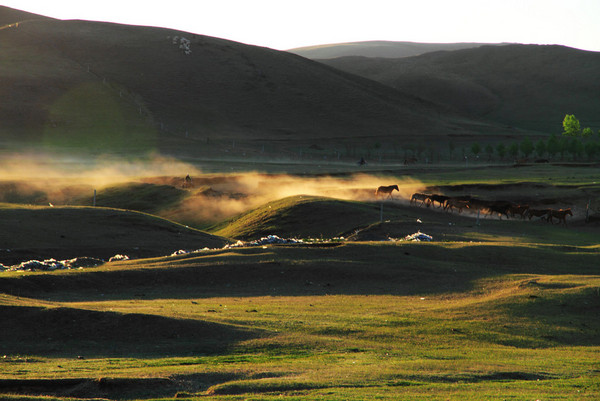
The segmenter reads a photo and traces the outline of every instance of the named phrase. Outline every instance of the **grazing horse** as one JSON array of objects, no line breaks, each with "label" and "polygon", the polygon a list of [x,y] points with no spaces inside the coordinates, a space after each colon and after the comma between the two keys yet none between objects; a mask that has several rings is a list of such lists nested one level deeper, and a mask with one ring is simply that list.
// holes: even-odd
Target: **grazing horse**
[{"label": "grazing horse", "polygon": [[375,192],[375,196],[378,197],[379,195],[383,196],[387,194],[389,198],[393,199],[392,193],[394,189],[395,190],[399,191],[398,185],[392,185],[388,186],[379,186]]},{"label": "grazing horse", "polygon": [[414,202],[416,206],[416,202],[420,200],[421,202],[420,206],[422,206],[425,202],[429,208],[429,205],[431,200],[429,195],[421,193],[414,193],[411,198],[410,202],[411,204]]},{"label": "grazing horse", "polygon": [[555,217],[559,220],[559,225],[562,221],[566,227],[566,216],[569,215],[573,216],[573,214],[570,208],[567,209],[562,209],[556,210],[550,209],[548,215],[547,220],[552,223],[552,218]]},{"label": "grazing horse", "polygon": [[550,212],[550,209],[533,209],[529,208],[526,213],[530,221],[532,217],[538,217],[543,218],[549,216]]}]

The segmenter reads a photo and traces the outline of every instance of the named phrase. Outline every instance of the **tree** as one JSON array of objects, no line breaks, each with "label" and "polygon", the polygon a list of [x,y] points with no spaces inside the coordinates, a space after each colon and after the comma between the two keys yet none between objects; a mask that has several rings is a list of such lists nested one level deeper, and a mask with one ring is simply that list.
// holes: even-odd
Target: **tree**
[{"label": "tree", "polygon": [[589,142],[585,144],[585,149],[584,149],[587,155],[590,160],[593,159],[600,149],[599,145],[593,142]]},{"label": "tree", "polygon": [[563,122],[563,135],[573,137],[580,135],[581,131],[580,124],[579,120],[573,115],[565,115]]},{"label": "tree", "polygon": [[592,136],[593,132],[593,130],[589,127],[587,127],[582,130],[582,137],[588,138]]},{"label": "tree", "polygon": [[485,148],[485,151],[488,156],[488,161],[491,161],[494,150],[493,146],[491,144],[487,144]]},{"label": "tree", "polygon": [[579,139],[575,138],[574,138],[569,142],[568,147],[569,152],[573,155],[573,160],[580,157],[584,151],[584,147],[582,143]]},{"label": "tree", "polygon": [[513,157],[517,157],[519,153],[519,147],[518,143],[514,142],[509,146],[508,153]]},{"label": "tree", "polygon": [[534,146],[530,139],[526,136],[521,143],[519,147],[521,151],[524,155],[525,157],[529,157],[529,155],[533,152],[534,148]]},{"label": "tree", "polygon": [[558,140],[559,148],[559,152],[561,156],[561,159],[564,159],[565,153],[565,152],[569,151],[569,143],[568,138],[563,136]]},{"label": "tree", "polygon": [[481,147],[478,142],[474,143],[473,144],[471,147],[471,152],[476,156],[480,153],[481,149]]},{"label": "tree", "polygon": [[559,141],[556,135],[552,134],[548,141],[547,148],[547,152],[551,155],[549,156],[553,157],[558,153],[560,152],[560,146]]},{"label": "tree", "polygon": [[496,148],[496,152],[497,152],[501,160],[503,159],[506,153],[506,148],[504,144],[503,143],[499,143]]},{"label": "tree", "polygon": [[450,161],[453,157],[453,153],[455,149],[455,145],[454,142],[449,142],[448,144],[450,155]]},{"label": "tree", "polygon": [[536,155],[537,153],[538,157],[543,157],[547,150],[546,143],[542,140],[540,140],[536,143],[535,147]]}]

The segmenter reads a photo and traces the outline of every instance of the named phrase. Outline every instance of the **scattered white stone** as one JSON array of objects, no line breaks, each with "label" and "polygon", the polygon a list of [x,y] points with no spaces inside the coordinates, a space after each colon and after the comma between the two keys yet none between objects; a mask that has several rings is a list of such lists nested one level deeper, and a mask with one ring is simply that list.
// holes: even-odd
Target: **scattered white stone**
[{"label": "scattered white stone", "polygon": [[178,250],[172,253],[170,256],[174,256],[187,254],[191,252],[181,249],[179,250]]},{"label": "scattered white stone", "polygon": [[432,241],[433,237],[424,233],[419,232],[415,233],[406,236],[403,240],[408,241],[418,241],[416,242],[423,241]]},{"label": "scattered white stone", "polygon": [[126,255],[116,254],[118,255],[115,255],[109,259],[109,262],[118,261],[125,261],[131,259]]},{"label": "scattered white stone", "polygon": [[172,40],[172,44],[178,46],[182,51],[185,55],[187,55],[191,54],[191,41],[188,39],[184,37],[174,36]]},{"label": "scattered white stone", "polygon": [[76,257],[76,258],[60,261],[68,268],[75,268],[92,267],[96,267],[105,263],[105,261],[96,258],[88,257]]}]

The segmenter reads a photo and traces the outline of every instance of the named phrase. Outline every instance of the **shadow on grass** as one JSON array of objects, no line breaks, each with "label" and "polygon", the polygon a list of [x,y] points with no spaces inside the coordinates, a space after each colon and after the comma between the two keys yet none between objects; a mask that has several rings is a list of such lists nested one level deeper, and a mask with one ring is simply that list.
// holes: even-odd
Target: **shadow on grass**
[{"label": "shadow on grass", "polygon": [[86,378],[58,379],[0,379],[0,394],[20,394],[62,397],[114,399],[120,400],[171,397],[177,398],[191,396],[195,393],[205,391],[212,386],[234,380],[244,379],[247,375],[231,373],[200,373],[185,375],[173,375],[168,378],[100,378],[96,379]]},{"label": "shadow on grass", "polygon": [[[531,333],[521,341],[520,345],[509,343],[505,345],[529,347],[549,347],[559,345],[590,346],[600,346],[600,294],[598,288],[584,288],[579,290],[556,294],[557,293],[548,294],[541,292],[539,296],[531,296],[525,301],[505,304],[501,307],[507,314],[516,318],[524,318],[538,322],[535,332]],[[543,288],[548,288],[547,286],[536,284]],[[557,288],[557,284],[550,287]]]},{"label": "shadow on grass", "polygon": [[238,342],[267,335],[256,330],[252,331],[222,324],[186,319],[175,319],[152,315],[93,311],[73,308],[54,308],[11,306],[0,306],[0,320],[2,324],[3,339],[0,343],[0,354],[32,354],[45,356],[74,358],[79,357],[157,357],[179,355],[220,354]]},{"label": "shadow on grass", "polygon": [[10,295],[57,301],[97,301],[131,299],[194,298],[260,296],[379,295],[431,295],[460,292],[472,289],[478,279],[514,274],[597,274],[597,252],[576,254],[560,250],[496,245],[444,246],[429,244],[405,243],[401,245],[364,244],[348,244],[332,248],[283,247],[255,248],[242,248],[208,254],[194,254],[128,263],[108,269],[102,267],[75,272],[38,274],[0,275],[0,291]]}]

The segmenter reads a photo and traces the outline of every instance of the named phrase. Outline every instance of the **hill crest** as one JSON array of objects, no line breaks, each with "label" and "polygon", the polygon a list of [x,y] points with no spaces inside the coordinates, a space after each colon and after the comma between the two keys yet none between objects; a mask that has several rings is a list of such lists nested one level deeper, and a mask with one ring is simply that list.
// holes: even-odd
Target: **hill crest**
[{"label": "hill crest", "polygon": [[[399,58],[417,56],[426,53],[437,51],[450,51],[478,47],[491,44],[471,42],[443,43],[432,43],[401,41],[363,41],[359,42],[353,42],[329,44],[301,47],[287,50],[289,52],[300,55],[304,57],[317,60],[356,56],[364,57]],[[498,46],[505,44],[493,44]]]}]

